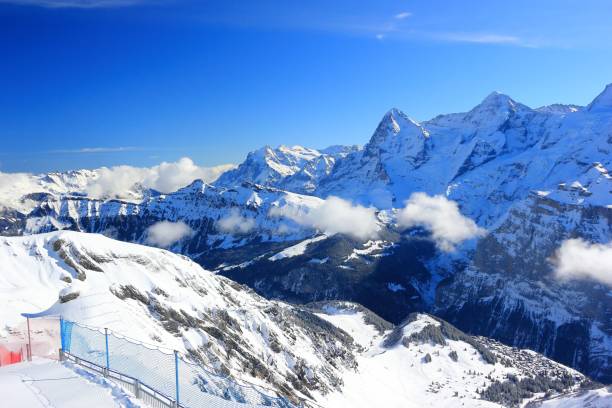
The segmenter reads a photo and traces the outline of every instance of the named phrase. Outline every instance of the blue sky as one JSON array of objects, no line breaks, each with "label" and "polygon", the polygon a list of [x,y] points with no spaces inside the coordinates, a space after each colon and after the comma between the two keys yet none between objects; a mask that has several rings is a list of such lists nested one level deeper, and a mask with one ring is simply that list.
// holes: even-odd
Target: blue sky
[{"label": "blue sky", "polygon": [[123,164],[147,166],[188,156],[202,166],[241,161],[247,152],[264,145],[297,144],[318,148],[333,144],[365,144],[382,115],[393,106],[421,121],[437,114],[468,110],[495,89],[533,107],[556,102],[586,104],[612,80],[612,2],[604,0],[474,1],[373,1],[165,0],[0,0],[0,171],[46,171]]}]

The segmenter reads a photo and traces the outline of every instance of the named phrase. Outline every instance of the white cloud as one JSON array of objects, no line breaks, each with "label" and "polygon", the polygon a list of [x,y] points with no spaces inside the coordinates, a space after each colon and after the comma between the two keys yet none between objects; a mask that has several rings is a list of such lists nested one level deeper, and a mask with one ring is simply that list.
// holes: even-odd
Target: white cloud
[{"label": "white cloud", "polygon": [[162,247],[167,247],[184,238],[193,235],[193,230],[183,222],[177,222],[161,221],[153,225],[147,229],[147,237],[146,241],[151,244]]},{"label": "white cloud", "polygon": [[232,165],[224,165],[213,167],[199,167],[189,158],[184,157],[176,162],[164,162],[150,168],[141,168],[124,165],[111,167],[104,167],[97,170],[99,176],[94,180],[90,181],[86,189],[88,194],[93,197],[102,198],[111,197],[126,198],[129,191],[140,185],[146,188],[151,188],[164,193],[172,192],[191,183],[196,179],[201,179],[208,183],[213,182],[224,172],[236,166]]},{"label": "white cloud", "polygon": [[402,20],[407,18],[413,15],[412,14],[412,13],[404,11],[399,13],[394,16],[397,19]]},{"label": "white cloud", "polygon": [[298,230],[295,228],[288,225],[284,223],[283,223],[279,225],[276,231],[276,233],[280,234],[281,235],[289,235],[297,232]]},{"label": "white cloud", "polygon": [[563,279],[591,279],[612,286],[612,242],[605,244],[590,243],[581,239],[570,239],[564,241],[551,260],[555,268],[555,273],[558,278]]},{"label": "white cloud", "polygon": [[40,191],[40,188],[35,178],[31,174],[25,173],[4,173],[0,172],[0,208],[3,207],[21,209],[25,211],[33,209],[28,205],[24,205],[22,198],[24,194]]},{"label": "white cloud", "polygon": [[216,225],[219,230],[226,233],[235,234],[245,234],[249,232],[254,229],[256,224],[254,219],[242,216],[237,208],[233,208],[229,215],[217,221]]},{"label": "white cloud", "polygon": [[367,208],[360,205],[354,205],[350,202],[334,196],[330,196],[319,205],[306,211],[302,211],[288,206],[271,208],[270,216],[280,216],[288,218],[303,226],[316,229],[330,235],[338,233],[352,236],[359,239],[376,238],[379,229],[376,216],[376,209],[371,207]]},{"label": "white cloud", "polygon": [[385,35],[383,34],[377,34],[376,37],[376,39],[381,40],[385,38]]},{"label": "white cloud", "polygon": [[406,228],[420,226],[425,228],[431,232],[432,239],[435,241],[439,248],[445,251],[450,251],[454,250],[456,245],[466,240],[484,235],[485,231],[479,227],[473,220],[462,215],[456,202],[452,201],[441,195],[431,196],[421,192],[413,193],[407,201],[404,208],[400,210],[397,218],[398,226]]}]

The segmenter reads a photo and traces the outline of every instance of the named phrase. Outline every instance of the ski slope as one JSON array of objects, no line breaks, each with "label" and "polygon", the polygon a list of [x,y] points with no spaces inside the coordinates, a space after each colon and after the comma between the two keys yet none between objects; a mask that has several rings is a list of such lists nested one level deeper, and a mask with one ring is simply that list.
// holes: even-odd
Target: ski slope
[{"label": "ski slope", "polygon": [[88,371],[70,364],[44,359],[36,359],[31,362],[20,363],[0,368],[0,394],[3,398],[1,406],[9,408],[101,408],[120,407],[133,408],[146,406],[124,392],[121,388],[105,379]]}]

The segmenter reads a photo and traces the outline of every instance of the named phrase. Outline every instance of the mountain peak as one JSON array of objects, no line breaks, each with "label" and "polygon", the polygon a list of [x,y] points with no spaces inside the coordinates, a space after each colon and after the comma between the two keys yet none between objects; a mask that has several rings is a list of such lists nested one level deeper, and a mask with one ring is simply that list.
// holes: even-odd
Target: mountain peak
[{"label": "mountain peak", "polygon": [[507,95],[496,91],[494,91],[487,96],[482,102],[475,107],[465,116],[465,120],[473,123],[479,126],[487,123],[498,124],[500,120],[504,120],[508,118],[510,114],[522,110],[529,110],[530,108],[515,101]]},{"label": "mountain peak", "polygon": [[406,116],[401,110],[395,107],[390,108],[385,115],[390,117],[393,116]]},{"label": "mountain peak", "polygon": [[382,125],[385,128],[393,130],[394,133],[398,133],[406,125],[412,125],[416,127],[420,127],[419,123],[411,118],[406,114],[402,111],[397,108],[391,108],[383,117],[379,125],[379,129]]},{"label": "mountain peak", "polygon": [[[409,117],[405,113],[395,108],[393,108],[385,114],[367,145],[364,149],[365,156],[377,156],[383,150],[390,150],[397,151],[406,149],[410,150],[416,142],[416,144],[421,143],[423,139],[427,138],[428,134],[419,123]],[[392,149],[390,145],[396,145]]]},{"label": "mountain peak", "polygon": [[612,112],[612,82],[605,87],[605,89],[588,105],[587,110],[590,112],[596,112],[607,111]]},{"label": "mountain peak", "polygon": [[499,107],[512,106],[517,105],[515,101],[507,95],[497,91],[493,91],[476,107]]},{"label": "mountain peak", "polygon": [[189,184],[176,191],[179,192],[186,193],[190,193],[194,192],[196,193],[201,192],[207,188],[209,184],[205,183],[202,179],[195,179]]}]

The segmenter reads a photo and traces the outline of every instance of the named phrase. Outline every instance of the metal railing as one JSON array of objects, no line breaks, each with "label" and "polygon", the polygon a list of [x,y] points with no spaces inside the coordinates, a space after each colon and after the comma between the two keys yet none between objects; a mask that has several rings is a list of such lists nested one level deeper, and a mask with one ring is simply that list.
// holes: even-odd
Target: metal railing
[{"label": "metal railing", "polygon": [[176,402],[171,398],[143,384],[137,379],[121,373],[114,370],[108,369],[95,363],[75,356],[68,352],[60,350],[60,361],[69,361],[101,375],[118,383],[122,388],[126,390],[137,398],[142,400],[149,406],[153,408],[177,408]]},{"label": "metal railing", "polygon": [[234,408],[259,407],[293,408],[304,404],[296,405],[282,396],[270,395],[275,392],[253,384],[241,384],[228,376],[221,376],[202,366],[191,362],[176,351],[165,353],[158,347],[145,344],[105,329],[81,325],[75,322],[60,319],[61,356],[114,380],[135,396],[155,407],[164,408],[168,407],[199,408],[203,407]]}]

